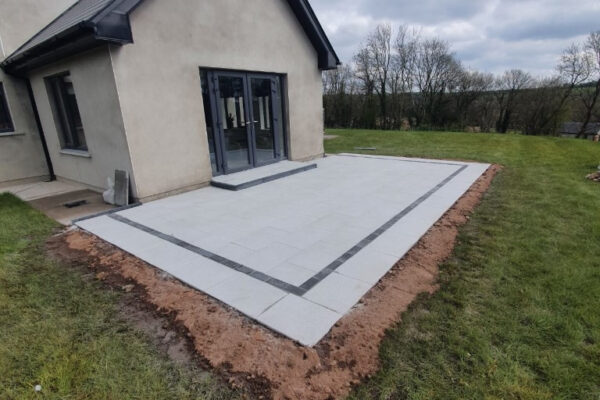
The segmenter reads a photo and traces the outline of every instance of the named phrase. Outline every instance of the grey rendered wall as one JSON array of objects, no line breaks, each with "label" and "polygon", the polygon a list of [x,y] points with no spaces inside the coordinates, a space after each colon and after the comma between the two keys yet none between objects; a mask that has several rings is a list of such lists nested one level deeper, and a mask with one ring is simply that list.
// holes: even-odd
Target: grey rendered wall
[{"label": "grey rendered wall", "polygon": [[[48,172],[45,161],[42,148],[25,84],[22,80],[5,75],[0,69],[0,80],[3,84],[14,127],[14,132],[0,134],[0,182],[28,179],[46,176]],[[61,12],[74,2],[74,0],[54,0],[50,1],[28,0],[0,0],[0,61],[9,55],[35,33],[45,26]]]},{"label": "grey rendered wall", "polygon": [[[126,138],[108,48],[105,47],[85,53],[34,71],[30,76],[38,108],[50,154],[57,177],[77,182],[98,190],[105,188],[107,177],[114,177],[114,169],[126,170],[131,174],[131,166]],[[84,128],[89,154],[74,154],[62,151],[57,129],[44,78],[67,71],[71,76]],[[135,184],[131,184],[135,196]]]},{"label": "grey rendered wall", "polygon": [[131,15],[134,44],[111,49],[113,64],[139,197],[144,198],[204,184],[210,180],[211,174],[198,67],[206,67],[282,73],[287,75],[290,143],[289,148],[290,158],[296,160],[314,158],[323,154],[322,83],[316,53],[286,1],[282,0],[223,0],[215,1],[175,0],[169,1],[149,0],[142,3]]}]

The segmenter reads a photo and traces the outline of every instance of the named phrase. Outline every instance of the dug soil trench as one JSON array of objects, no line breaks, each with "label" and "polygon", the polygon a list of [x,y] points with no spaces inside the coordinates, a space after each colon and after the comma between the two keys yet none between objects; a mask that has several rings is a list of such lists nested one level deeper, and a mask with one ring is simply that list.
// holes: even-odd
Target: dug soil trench
[{"label": "dug soil trench", "polygon": [[234,387],[242,387],[254,397],[266,399],[319,399],[340,398],[347,394],[353,385],[375,373],[379,366],[378,349],[386,330],[399,322],[402,314],[420,293],[434,293],[437,289],[438,265],[451,255],[460,226],[467,222],[469,214],[478,204],[500,167],[492,166],[475,183],[470,189],[387,274],[379,283],[370,290],[356,306],[335,325],[327,336],[313,348],[304,347],[256,323],[220,302],[186,285],[131,255],[81,230],[72,229],[51,239],[48,245],[51,254],[73,264],[86,266],[92,269],[97,277],[113,287],[135,293],[147,312],[170,321],[171,327],[169,335],[186,339],[190,349],[196,352],[195,359],[204,366],[213,368]]}]

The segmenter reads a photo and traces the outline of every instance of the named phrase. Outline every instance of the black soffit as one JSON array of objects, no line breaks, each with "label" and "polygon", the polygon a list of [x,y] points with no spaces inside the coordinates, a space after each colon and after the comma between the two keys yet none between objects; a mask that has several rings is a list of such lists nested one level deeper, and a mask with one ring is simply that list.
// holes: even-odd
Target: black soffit
[{"label": "black soffit", "polygon": [[[28,71],[72,55],[109,43],[119,45],[133,43],[133,37],[130,23],[129,14],[144,0],[80,0],[30,39],[2,62],[0,66],[5,72],[15,75],[25,75]],[[340,62],[322,27],[307,0],[287,0],[290,6],[318,54],[318,65],[321,70],[335,69]]]}]

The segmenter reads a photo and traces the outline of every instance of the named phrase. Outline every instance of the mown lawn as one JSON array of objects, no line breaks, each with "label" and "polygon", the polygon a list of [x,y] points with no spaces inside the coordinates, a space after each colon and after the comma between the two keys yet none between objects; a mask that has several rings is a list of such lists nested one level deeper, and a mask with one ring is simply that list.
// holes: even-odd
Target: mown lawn
[{"label": "mown lawn", "polygon": [[326,152],[357,152],[354,147],[377,147],[376,154],[474,160],[502,164],[504,168],[468,224],[463,227],[453,257],[441,267],[441,289],[430,298],[422,297],[403,317],[402,322],[388,332],[380,351],[382,369],[376,376],[356,389],[351,397],[355,399],[600,399],[600,184],[585,180],[583,176],[594,171],[600,162],[600,145],[578,140],[487,134],[329,130],[327,134],[340,135],[337,139],[326,141]]},{"label": "mown lawn", "polygon": [[[100,284],[89,279],[83,279],[82,273],[48,259],[44,251],[44,242],[54,231],[57,224],[10,195],[0,193],[0,399],[229,399],[238,397],[212,376],[197,369],[175,365],[156,349],[148,338],[132,329],[118,316],[119,295],[100,288]],[[40,394],[33,391],[36,384],[43,386]]]}]

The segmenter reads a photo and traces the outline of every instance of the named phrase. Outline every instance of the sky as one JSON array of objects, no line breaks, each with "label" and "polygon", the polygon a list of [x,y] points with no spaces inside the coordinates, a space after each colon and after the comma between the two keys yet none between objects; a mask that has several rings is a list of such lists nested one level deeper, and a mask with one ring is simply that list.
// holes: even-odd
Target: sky
[{"label": "sky", "polygon": [[518,68],[526,70],[536,76],[545,76],[553,74],[562,50],[575,42],[582,43],[591,31],[600,30],[600,0],[310,0],[311,4],[342,62],[348,63],[366,36],[380,23],[390,23],[394,28],[405,25],[417,28],[423,37],[439,37],[449,42],[456,55],[466,67],[486,72],[501,73],[508,69]]}]

